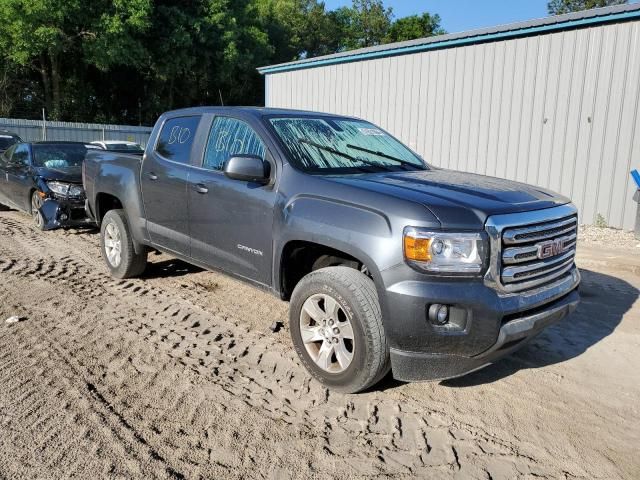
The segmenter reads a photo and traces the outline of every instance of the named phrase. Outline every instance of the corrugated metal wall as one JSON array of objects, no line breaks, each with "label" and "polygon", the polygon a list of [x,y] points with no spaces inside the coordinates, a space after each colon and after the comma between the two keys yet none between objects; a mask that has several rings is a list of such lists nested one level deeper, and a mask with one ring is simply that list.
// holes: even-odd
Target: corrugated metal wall
[{"label": "corrugated metal wall", "polygon": [[[46,121],[46,140],[73,141],[89,142],[99,140],[119,140],[134,141],[145,147],[152,129],[148,127],[144,127],[121,125]],[[43,140],[43,122],[36,120],[28,120],[0,118],[0,129],[6,129],[18,134],[24,141],[36,141]]]},{"label": "corrugated metal wall", "polygon": [[640,23],[635,21],[482,44],[266,75],[266,106],[316,110],[361,117],[378,124],[400,138],[433,164],[443,167],[513,179],[550,188],[571,197],[580,209],[582,223],[594,223],[600,214],[611,227],[633,229],[636,205],[632,200],[635,187],[629,175],[630,169],[640,167]]}]

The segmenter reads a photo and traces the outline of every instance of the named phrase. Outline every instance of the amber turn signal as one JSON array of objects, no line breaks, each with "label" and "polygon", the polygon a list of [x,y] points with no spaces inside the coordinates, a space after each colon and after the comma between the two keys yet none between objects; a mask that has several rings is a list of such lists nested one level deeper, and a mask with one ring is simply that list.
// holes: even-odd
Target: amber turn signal
[{"label": "amber turn signal", "polygon": [[407,235],[404,238],[404,249],[405,259],[426,262],[431,260],[430,248],[432,240],[431,238],[417,238]]}]

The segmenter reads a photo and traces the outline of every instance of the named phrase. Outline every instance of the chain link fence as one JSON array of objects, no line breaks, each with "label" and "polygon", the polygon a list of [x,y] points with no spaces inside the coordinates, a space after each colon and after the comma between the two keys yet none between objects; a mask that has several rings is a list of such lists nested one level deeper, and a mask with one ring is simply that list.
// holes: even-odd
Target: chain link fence
[{"label": "chain link fence", "polygon": [[18,119],[0,118],[0,130],[5,129],[17,134],[25,141],[39,141],[43,140],[56,141],[72,141],[89,142],[99,140],[120,140],[136,142],[145,147],[150,135],[152,128],[148,127],[121,125],[86,123],[51,121]]}]

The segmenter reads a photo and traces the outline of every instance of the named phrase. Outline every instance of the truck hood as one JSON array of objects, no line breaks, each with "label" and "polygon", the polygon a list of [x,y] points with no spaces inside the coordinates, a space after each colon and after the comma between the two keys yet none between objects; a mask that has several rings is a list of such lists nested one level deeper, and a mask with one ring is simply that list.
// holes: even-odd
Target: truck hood
[{"label": "truck hood", "polygon": [[52,180],[78,184],[82,183],[82,166],[73,166],[75,167],[59,168],[53,168],[39,167],[35,169],[36,174],[46,180]]},{"label": "truck hood", "polygon": [[568,203],[569,199],[545,189],[513,181],[474,174],[442,169],[433,169],[423,171],[332,177],[333,181],[419,203],[425,206],[437,217],[443,228],[462,229],[482,229],[486,220],[491,215],[522,212],[549,208]]}]

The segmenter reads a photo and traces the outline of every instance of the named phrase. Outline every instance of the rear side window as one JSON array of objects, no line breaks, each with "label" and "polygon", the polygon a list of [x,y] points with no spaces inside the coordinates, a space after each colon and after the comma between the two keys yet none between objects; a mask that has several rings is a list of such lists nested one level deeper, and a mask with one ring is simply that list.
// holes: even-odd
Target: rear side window
[{"label": "rear side window", "polygon": [[186,116],[182,117],[171,118],[165,122],[162,129],[155,149],[157,153],[166,159],[185,164],[190,163],[190,155],[195,136],[201,117],[199,116]]},{"label": "rear side window", "polygon": [[227,117],[216,117],[212,125],[205,154],[204,163],[204,168],[215,170],[221,170],[224,163],[227,159],[234,155],[256,155],[264,160],[265,156],[265,145],[253,128],[243,121]]}]

